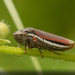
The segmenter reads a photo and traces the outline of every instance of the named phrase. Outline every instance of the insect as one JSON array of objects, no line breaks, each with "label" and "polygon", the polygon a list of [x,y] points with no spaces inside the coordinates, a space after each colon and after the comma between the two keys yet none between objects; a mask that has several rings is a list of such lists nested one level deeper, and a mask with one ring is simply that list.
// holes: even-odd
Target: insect
[{"label": "insect", "polygon": [[41,49],[46,49],[53,52],[57,54],[61,54],[60,55],[62,54],[55,52],[58,51],[65,51],[70,49],[74,47],[74,41],[71,40],[63,37],[52,34],[44,31],[29,27],[27,28],[26,28],[22,30],[16,31],[13,35],[16,41],[20,44],[24,45],[25,47],[25,54],[26,52],[26,46],[28,46],[28,48],[34,48],[34,47],[38,48],[42,56],[43,59],[43,53],[42,55]]}]

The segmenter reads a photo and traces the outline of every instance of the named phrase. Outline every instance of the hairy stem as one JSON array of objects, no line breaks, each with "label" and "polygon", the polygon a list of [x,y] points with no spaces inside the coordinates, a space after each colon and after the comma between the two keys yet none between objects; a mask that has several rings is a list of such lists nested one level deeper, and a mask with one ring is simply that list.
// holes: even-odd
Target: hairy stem
[{"label": "hairy stem", "polygon": [[[13,54],[22,55],[35,56],[41,56],[41,55],[38,49],[34,48],[35,49],[27,49],[25,54],[24,52],[26,50],[23,48],[14,47],[8,46],[0,46],[0,52],[5,53]],[[43,56],[49,58],[61,60],[73,62],[75,62],[75,55],[71,54],[61,53],[61,55],[59,55],[49,51],[42,51]]]}]

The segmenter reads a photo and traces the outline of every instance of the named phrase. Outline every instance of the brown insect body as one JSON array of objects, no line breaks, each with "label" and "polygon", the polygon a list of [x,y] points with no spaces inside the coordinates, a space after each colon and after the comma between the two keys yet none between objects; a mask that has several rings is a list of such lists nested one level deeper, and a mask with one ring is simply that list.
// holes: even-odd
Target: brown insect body
[{"label": "brown insect body", "polygon": [[55,50],[59,51],[63,51],[73,48],[74,44],[74,41],[67,39],[63,37],[59,36],[49,33],[36,29],[32,28],[28,27],[30,28],[26,28],[22,30],[20,30],[18,31],[13,34],[16,41],[21,44],[25,46],[25,52],[26,50],[26,46],[28,46],[30,48],[34,48],[35,47],[39,48],[39,50],[42,56],[43,57],[42,53],[40,49],[43,49],[41,48],[46,49],[47,49],[55,53],[56,53]]}]

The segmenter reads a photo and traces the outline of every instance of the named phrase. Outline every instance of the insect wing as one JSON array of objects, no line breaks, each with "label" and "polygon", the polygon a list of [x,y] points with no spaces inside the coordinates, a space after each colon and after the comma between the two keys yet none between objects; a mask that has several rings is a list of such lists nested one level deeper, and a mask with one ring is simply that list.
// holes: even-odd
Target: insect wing
[{"label": "insect wing", "polygon": [[74,41],[67,39],[63,37],[59,36],[46,32],[36,29],[34,29],[34,33],[40,37],[48,40],[59,42],[65,44],[74,44]]}]

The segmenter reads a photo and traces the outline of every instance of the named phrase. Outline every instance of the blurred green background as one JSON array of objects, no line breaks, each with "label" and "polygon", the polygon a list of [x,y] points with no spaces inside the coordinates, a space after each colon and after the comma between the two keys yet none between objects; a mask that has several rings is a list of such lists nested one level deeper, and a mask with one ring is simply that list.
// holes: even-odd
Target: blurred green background
[{"label": "blurred green background", "polygon": [[[54,34],[62,36],[66,38],[71,39],[75,41],[75,34],[74,36],[75,32],[75,0],[12,0],[21,19],[24,26],[25,27],[33,27],[37,29],[43,30]],[[11,72],[16,71],[29,71],[33,72],[32,71],[37,73],[33,63],[32,62],[29,56],[21,55],[21,57],[17,57],[19,56],[17,55],[4,54],[0,53],[0,68],[1,68],[8,72],[11,71]],[[75,63],[71,62],[67,62],[62,60],[63,61],[50,59],[47,58],[41,59],[41,57],[36,57],[39,63],[43,73],[44,72],[46,71],[49,72],[55,72],[59,71],[57,72],[64,71],[75,71]],[[11,17],[11,15],[10,15],[8,10],[7,9],[7,8],[4,3],[3,0],[0,0],[0,21],[2,20],[6,20],[4,21],[9,23],[7,24],[10,25],[11,31],[10,29],[10,34],[8,35],[6,39],[10,40],[11,42],[10,46],[17,46],[17,42],[14,40],[13,35],[14,32],[18,30],[17,29]],[[75,54],[75,48],[72,49],[64,52],[66,53],[70,53]]]}]

